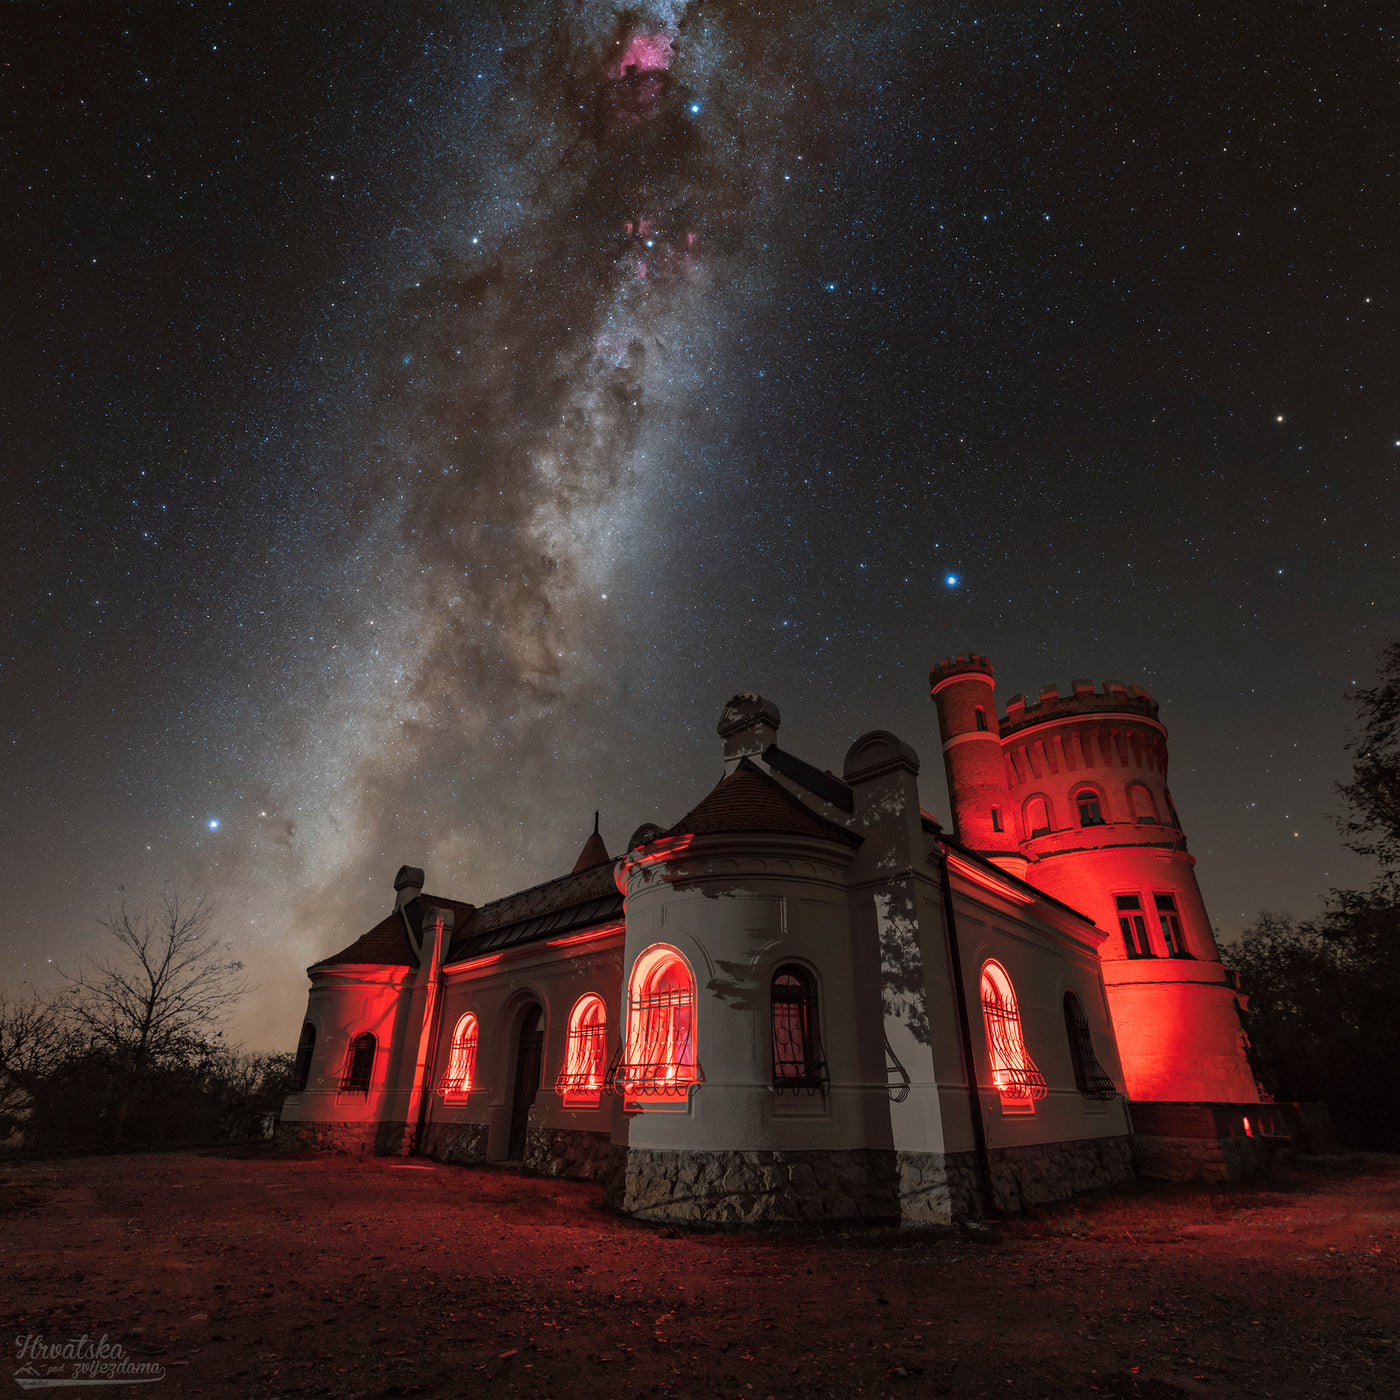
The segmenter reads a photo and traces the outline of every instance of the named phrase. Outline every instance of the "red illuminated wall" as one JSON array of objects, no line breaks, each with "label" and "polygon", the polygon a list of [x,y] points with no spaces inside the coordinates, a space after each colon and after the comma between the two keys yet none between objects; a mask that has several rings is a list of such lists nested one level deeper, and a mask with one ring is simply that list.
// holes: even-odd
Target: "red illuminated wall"
[{"label": "red illuminated wall", "polygon": [[[1013,697],[1004,716],[996,717],[991,664],[975,654],[942,662],[929,675],[938,712],[957,840],[1001,861],[1039,889],[1086,914],[1110,935],[1101,949],[1102,970],[1130,1098],[1137,1100],[1258,1102],[1260,1091],[1249,1067],[1236,993],[1221,963],[1182,831],[1168,792],[1166,731],[1147,692],[1108,681],[1098,693],[1089,682],[1075,681],[1070,697],[1046,686],[1036,701]],[[995,749],[975,726],[978,706],[983,708]]]}]

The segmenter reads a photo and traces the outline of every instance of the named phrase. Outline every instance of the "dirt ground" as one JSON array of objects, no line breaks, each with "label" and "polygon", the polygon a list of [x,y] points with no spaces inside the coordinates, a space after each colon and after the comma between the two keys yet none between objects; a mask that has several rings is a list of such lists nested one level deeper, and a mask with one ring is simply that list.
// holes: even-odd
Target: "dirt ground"
[{"label": "dirt ground", "polygon": [[19,1345],[107,1337],[131,1362],[159,1364],[165,1375],[135,1392],[152,1397],[647,1396],[762,1397],[1093,1396],[1171,1397],[1400,1395],[1400,1159],[1379,1157],[1303,1165],[1249,1186],[1123,1191],[983,1229],[857,1231],[814,1237],[701,1233],[646,1226],[603,1213],[598,1187],[409,1160],[287,1156],[270,1152],[235,1155],[160,1154],[14,1163],[0,1169],[0,1315],[16,1350],[0,1367],[0,1384],[18,1395]]}]

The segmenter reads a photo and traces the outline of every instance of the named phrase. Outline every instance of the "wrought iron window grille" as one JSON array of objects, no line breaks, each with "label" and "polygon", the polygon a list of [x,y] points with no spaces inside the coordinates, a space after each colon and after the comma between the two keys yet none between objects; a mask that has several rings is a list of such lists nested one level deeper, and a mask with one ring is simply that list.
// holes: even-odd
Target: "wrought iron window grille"
[{"label": "wrought iron window grille", "polygon": [[602,1091],[607,1069],[606,1040],[606,1026],[598,1021],[575,1026],[568,1033],[564,1064],[556,1078],[555,1091],[564,1099],[590,1099],[596,1103]]},{"label": "wrought iron window grille", "polygon": [[1004,1004],[998,995],[989,995],[984,984],[983,1010],[993,1061],[993,1083],[1004,1100],[1035,1101],[1045,1098],[1048,1091],[1045,1079],[1031,1059],[1024,1045],[1019,1015],[1015,1007]]},{"label": "wrought iron window grille", "polygon": [[704,1080],[695,1056],[693,1033],[695,999],[693,987],[689,986],[636,995],[630,998],[627,1038],[619,1047],[605,1075],[604,1088],[610,1094],[630,1099],[681,1099],[687,1097],[692,1085]]},{"label": "wrought iron window grille", "polygon": [[469,1030],[460,1034],[454,1034],[448,1068],[440,1083],[440,1091],[446,1095],[460,1095],[468,1093],[471,1089],[478,1042],[478,1029],[474,1021]]},{"label": "wrought iron window grille", "polygon": [[777,1093],[805,1091],[810,1095],[819,1092],[825,1095],[829,1088],[829,1076],[820,1041],[816,991],[807,974],[783,968],[774,978],[771,994],[773,1081]]},{"label": "wrought iron window grille", "polygon": [[1090,1028],[1081,1005],[1073,993],[1066,993],[1064,1001],[1064,1017],[1076,1086],[1081,1095],[1091,1100],[1108,1101],[1117,1097],[1117,1087],[1096,1058]]}]

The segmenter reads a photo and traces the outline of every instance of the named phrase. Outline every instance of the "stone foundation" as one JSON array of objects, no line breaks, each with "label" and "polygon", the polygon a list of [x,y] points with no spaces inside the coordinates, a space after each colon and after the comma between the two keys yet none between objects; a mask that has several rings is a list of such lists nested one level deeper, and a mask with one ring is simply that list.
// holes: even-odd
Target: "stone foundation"
[{"label": "stone foundation", "polygon": [[1165,1180],[1235,1180],[1261,1171],[1280,1156],[1298,1148],[1313,1151],[1335,1148],[1335,1140],[1325,1108],[1320,1104],[1172,1102],[1134,1102],[1130,1106],[1134,1130],[1134,1160],[1139,1176]]},{"label": "stone foundation", "polygon": [[428,1127],[422,1154],[447,1163],[478,1163],[485,1160],[489,1128],[484,1124],[431,1123]]},{"label": "stone foundation", "polygon": [[947,1154],[919,1152],[900,1152],[896,1154],[899,1183],[899,1216],[902,1223],[913,1225],[928,1224],[949,1224],[957,1220],[980,1217],[984,1214],[975,1157],[971,1152]]},{"label": "stone foundation", "polygon": [[788,1224],[804,1222],[895,1223],[898,1219],[898,1178],[893,1151],[857,1150],[842,1152],[733,1150],[662,1151],[633,1148],[626,1153],[624,1170],[608,1180],[608,1205],[642,1219],[714,1225]]},{"label": "stone foundation", "polygon": [[1131,1139],[1127,1135],[992,1149],[989,1154],[995,1209],[1016,1213],[1030,1206],[1050,1203],[1134,1177],[1134,1153]]},{"label": "stone foundation", "polygon": [[359,1156],[378,1155],[397,1155],[407,1151],[411,1138],[409,1126],[403,1123],[290,1121],[284,1119],[277,1128],[275,1140],[277,1146],[286,1150],[312,1150]]},{"label": "stone foundation", "polygon": [[601,1180],[608,1176],[611,1141],[609,1134],[575,1129],[554,1129],[532,1126],[528,1128],[525,1152],[522,1165],[525,1170],[544,1175],[574,1179]]}]

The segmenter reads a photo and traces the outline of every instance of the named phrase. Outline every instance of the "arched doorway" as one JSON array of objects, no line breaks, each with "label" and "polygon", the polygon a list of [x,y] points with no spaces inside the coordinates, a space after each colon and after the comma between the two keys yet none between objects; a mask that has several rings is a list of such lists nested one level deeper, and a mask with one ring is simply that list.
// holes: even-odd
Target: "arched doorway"
[{"label": "arched doorway", "polygon": [[525,1154],[529,1111],[535,1100],[541,1078],[544,1033],[542,1008],[535,1003],[524,1013],[518,1038],[507,1157],[511,1161],[522,1161]]}]

